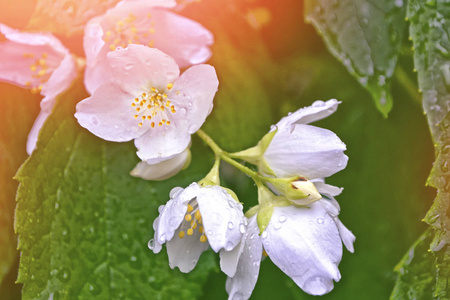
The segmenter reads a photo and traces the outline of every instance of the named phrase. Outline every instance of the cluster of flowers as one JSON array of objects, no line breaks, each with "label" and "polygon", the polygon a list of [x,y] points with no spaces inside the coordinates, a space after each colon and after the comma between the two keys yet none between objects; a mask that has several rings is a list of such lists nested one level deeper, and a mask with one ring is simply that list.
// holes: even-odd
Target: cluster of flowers
[{"label": "cluster of flowers", "polygon": [[[24,87],[42,95],[41,111],[29,135],[26,151],[31,154],[35,148],[39,130],[51,112],[57,96],[70,86],[81,66],[85,67],[84,84],[91,96],[78,103],[75,116],[80,125],[99,137],[109,141],[122,142],[134,140],[138,156],[141,160],[130,174],[149,180],[163,180],[177,173],[190,163],[191,135],[197,132],[216,154],[216,162],[210,173],[201,181],[193,183],[184,189],[179,187],[173,189],[167,204],[159,209],[160,216],[153,222],[155,237],[149,243],[149,247],[157,254],[166,243],[170,266],[187,273],[194,268],[202,252],[210,247],[220,254],[220,267],[228,277],[226,288],[230,299],[249,299],[257,280],[261,260],[267,256],[306,292],[315,295],[328,293],[340,278],[338,267],[343,251],[342,242],[352,253],[355,236],[338,220],[340,208],[334,197],[341,193],[341,189],[324,183],[324,179],[345,168],[348,157],[343,153],[346,147],[333,132],[307,124],[326,117],[336,111],[339,102],[333,99],[326,102],[318,101],[281,119],[255,147],[231,155],[223,151],[200,129],[212,109],[213,99],[218,88],[218,80],[214,67],[202,63],[211,57],[212,34],[200,24],[169,11],[177,6],[174,0],[123,0],[104,14],[93,18],[85,25],[84,44],[86,59],[77,59],[50,33],[20,32],[0,23],[0,31],[7,41],[0,43],[0,79]],[[220,186],[218,167],[221,160],[230,163],[254,179],[257,185],[259,204],[244,214],[242,205],[233,191]],[[236,160],[253,164],[258,172],[248,168]],[[180,68],[186,69],[180,77]]]}]

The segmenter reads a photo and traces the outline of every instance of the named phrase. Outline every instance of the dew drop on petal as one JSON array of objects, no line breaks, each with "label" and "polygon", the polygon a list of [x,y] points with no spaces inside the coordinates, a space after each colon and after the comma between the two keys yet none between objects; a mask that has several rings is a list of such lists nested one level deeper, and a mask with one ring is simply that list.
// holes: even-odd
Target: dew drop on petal
[{"label": "dew drop on petal", "polygon": [[276,230],[280,229],[282,225],[281,223],[276,222],[273,226]]},{"label": "dew drop on petal", "polygon": [[244,234],[246,231],[245,225],[244,224],[240,224],[239,229],[240,233]]},{"label": "dew drop on petal", "polygon": [[280,223],[284,223],[287,219],[286,216],[282,215],[281,216],[280,215],[278,219]]},{"label": "dew drop on petal", "polygon": [[268,235],[267,231],[264,231],[261,236],[262,236],[263,239],[266,239]]},{"label": "dew drop on petal", "polygon": [[151,250],[153,250],[155,245],[154,239],[151,239],[148,243],[148,248]]},{"label": "dew drop on petal", "polygon": [[165,205],[160,205],[158,208],[158,212],[161,213],[162,213],[163,209],[164,209]]},{"label": "dew drop on petal", "polygon": [[163,233],[160,237],[160,241],[163,242],[167,241],[166,240],[166,235],[164,234]]},{"label": "dew drop on petal", "polygon": [[228,229],[233,229],[234,226],[232,222],[228,222]]},{"label": "dew drop on petal", "polygon": [[318,224],[323,224],[324,223],[324,219],[320,218],[318,218],[317,221]]},{"label": "dew drop on petal", "polygon": [[230,251],[234,248],[232,243],[230,242],[228,242],[225,248],[226,251]]}]

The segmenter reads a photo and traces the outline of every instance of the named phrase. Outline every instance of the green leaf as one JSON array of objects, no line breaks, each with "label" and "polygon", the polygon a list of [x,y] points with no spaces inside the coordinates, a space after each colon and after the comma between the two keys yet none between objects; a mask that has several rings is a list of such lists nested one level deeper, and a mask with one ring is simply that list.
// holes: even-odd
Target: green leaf
[{"label": "green leaf", "polygon": [[322,36],[330,52],[341,61],[350,73],[365,87],[369,90],[373,97],[376,105],[383,115],[387,116],[393,105],[390,89],[393,74],[399,53],[405,26],[404,18],[406,10],[402,0],[383,0],[379,1],[361,0],[305,0],[305,20],[313,24],[316,29]]},{"label": "green leaf", "polygon": [[435,273],[436,275],[436,257],[430,252],[429,247],[433,237],[433,232],[429,228],[409,250],[397,266],[395,270],[399,275],[393,291],[391,295],[391,299],[409,299],[426,300],[433,299],[436,282]]},{"label": "green leaf", "polygon": [[423,105],[435,145],[436,160],[427,183],[430,186],[437,188],[437,196],[425,219],[435,230],[434,240],[431,244],[431,249],[437,257],[435,297],[441,299],[450,297],[450,250],[449,246],[450,240],[450,221],[448,212],[450,207],[450,174],[448,165],[450,160],[450,116],[449,111],[450,91],[450,39],[449,35],[450,21],[450,3],[440,0],[425,1],[411,0],[408,9],[408,17],[411,23],[410,28],[410,34],[415,48],[414,57],[415,67],[418,73],[419,86],[423,93]]},{"label": "green leaf", "polygon": [[9,273],[11,268],[17,267],[14,263],[18,256],[16,237],[14,232],[13,223],[16,190],[18,184],[13,178],[17,170],[26,158],[26,143],[28,134],[39,111],[39,106],[40,96],[31,95],[29,91],[24,90],[2,82],[0,85],[0,94],[2,98],[0,102],[0,196],[0,287],[0,294],[6,295],[9,292],[4,289],[14,289],[14,286],[2,286],[2,282],[5,276]]},{"label": "green leaf", "polygon": [[20,181],[17,199],[16,220],[16,229],[19,234],[21,257],[18,281],[23,283],[23,299],[48,299],[52,294],[54,299],[143,299],[194,298],[200,294],[202,284],[215,263],[210,254],[203,255],[196,270],[188,275],[169,269],[166,253],[154,254],[147,248],[147,242],[153,236],[152,224],[158,213],[158,206],[167,201],[170,189],[177,185],[185,186],[191,182],[200,179],[209,165],[208,159],[200,160],[198,149],[193,149],[195,165],[189,168],[190,172],[181,174],[173,179],[162,182],[149,182],[129,176],[129,172],[138,161],[133,143],[111,143],[103,141],[80,127],[73,116],[76,102],[87,96],[80,79],[72,89],[60,97],[54,110],[41,131],[37,149],[21,168],[16,178]]}]

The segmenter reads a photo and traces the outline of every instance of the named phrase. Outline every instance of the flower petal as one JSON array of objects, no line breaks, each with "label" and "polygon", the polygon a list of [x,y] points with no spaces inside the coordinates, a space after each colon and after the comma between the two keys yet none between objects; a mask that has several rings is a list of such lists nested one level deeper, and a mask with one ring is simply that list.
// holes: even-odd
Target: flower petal
[{"label": "flower petal", "polygon": [[181,272],[187,273],[191,271],[196,265],[200,256],[203,252],[209,248],[208,243],[204,242],[200,242],[201,233],[196,229],[191,236],[185,236],[184,238],[180,238],[178,235],[181,230],[186,231],[186,228],[178,228],[174,236],[171,240],[167,242],[166,246],[169,259],[169,266],[172,268],[178,267]]},{"label": "flower petal", "polygon": [[102,18],[96,17],[89,21],[85,27],[83,42],[83,46],[86,57],[86,66],[85,70],[84,83],[87,91],[91,94],[103,83],[112,81],[112,75],[109,69],[107,58],[108,49],[105,47],[105,43],[103,39],[103,29],[99,23]]},{"label": "flower petal", "polygon": [[185,113],[184,117],[188,120],[189,124],[188,131],[190,134],[194,133],[200,128],[211,111],[213,106],[213,100],[219,84],[217,76],[214,67],[207,65],[198,65],[192,67],[185,71],[175,83],[173,87],[168,94],[168,98],[174,103],[178,113],[182,114]]},{"label": "flower petal", "polygon": [[153,33],[154,46],[174,58],[180,68],[184,68],[194,64],[203,63],[211,57],[211,51],[208,47],[213,44],[213,36],[211,32],[198,23],[192,20],[162,9],[154,9],[151,13],[152,17],[150,21],[154,22],[154,35]]},{"label": "flower petal", "polygon": [[27,144],[26,146],[26,150],[29,155],[33,152],[36,147],[37,139],[38,139],[38,135],[45,121],[50,114],[52,112],[46,112],[42,110],[41,111],[36,119],[30,132],[28,136]]},{"label": "flower petal", "polygon": [[345,246],[349,252],[354,253],[354,249],[353,242],[354,244],[356,238],[350,230],[348,230],[338,218],[333,219],[335,220],[340,235],[343,242]]},{"label": "flower petal", "polygon": [[332,131],[309,125],[297,124],[290,128],[286,128],[277,132],[271,142],[264,154],[264,158],[269,166],[278,177],[303,176],[309,179],[327,177],[345,168],[349,158],[342,152],[347,149],[345,145]]},{"label": "flower petal", "polygon": [[244,249],[244,243],[241,242],[241,243],[229,251],[224,250],[226,249],[222,249],[219,251],[220,259],[220,267],[223,272],[229,277],[233,277],[235,275],[239,259]]},{"label": "flower petal", "polygon": [[165,91],[167,84],[172,83],[179,77],[179,68],[174,59],[157,49],[141,45],[130,44],[127,48],[109,52],[107,56],[111,71],[115,81],[124,91],[136,96],[142,92],[148,92],[152,86],[160,91]]},{"label": "flower petal", "polygon": [[200,212],[202,216],[203,224],[207,238],[212,249],[217,252],[221,249],[225,249],[226,251],[230,251],[239,244],[242,236],[245,231],[245,218],[242,211],[242,205],[236,202],[226,190],[218,186],[208,186],[202,188],[197,197]]},{"label": "flower petal", "polygon": [[55,98],[60,94],[69,88],[77,76],[77,72],[75,60],[72,56],[68,54],[63,59],[57,68],[53,71],[48,80],[43,86],[41,93],[45,97],[41,102],[41,109],[45,110],[50,113],[53,108]]},{"label": "flower petal", "polygon": [[121,142],[130,140],[141,136],[150,127],[149,123],[144,122],[142,127],[137,126],[139,121],[133,117],[136,113],[134,108],[131,105],[134,97],[122,91],[119,86],[113,83],[109,83],[103,85],[96,90],[92,96],[85,99],[77,104],[75,116],[81,126],[89,130],[89,131],[105,140]]},{"label": "flower petal", "polygon": [[175,232],[180,226],[183,223],[184,217],[187,211],[187,205],[191,200],[195,199],[201,188],[199,187],[197,183],[194,183],[189,186],[183,190],[177,189],[174,194],[172,199],[167,202],[167,203],[160,213],[158,228],[159,229],[157,235],[155,232],[155,238],[159,243],[163,243],[173,238]]},{"label": "flower petal", "polygon": [[191,140],[190,134],[186,132],[187,128],[185,127],[177,126],[175,122],[169,126],[166,126],[151,128],[143,135],[140,137],[135,139],[135,145],[138,150],[137,153],[138,157],[149,164],[155,164],[170,159],[183,152],[188,146]]},{"label": "flower petal", "polygon": [[148,164],[145,162],[139,162],[136,166],[130,173],[133,176],[142,178],[148,180],[163,180],[175,175],[180,171],[185,168],[186,164],[190,161],[191,154],[189,148],[185,148],[187,149],[170,159],[161,162],[156,164]]},{"label": "flower petal", "polygon": [[335,99],[332,99],[325,102],[323,101],[316,101],[310,106],[302,108],[292,113],[287,116],[282,118],[276,125],[278,128],[282,128],[287,127],[293,124],[308,124],[322,119],[332,114],[337,110],[337,106],[341,103]]},{"label": "flower petal", "polygon": [[241,243],[244,249],[240,257],[235,275],[232,278],[228,277],[226,283],[226,289],[229,295],[229,300],[234,300],[249,299],[256,284],[259,272],[262,253],[262,245],[259,233],[259,228],[256,221],[256,216],[253,216],[249,221],[245,235]]},{"label": "flower petal", "polygon": [[310,208],[298,208],[293,206],[281,207],[275,207],[271,220],[266,230],[262,235],[264,248],[273,262],[285,273],[289,276],[306,292],[313,295],[322,295],[329,292],[333,287],[333,279],[338,282],[341,276],[337,267],[342,257],[342,245],[335,222],[318,202],[310,204]]},{"label": "flower petal", "polygon": [[55,37],[50,34],[21,32],[10,28],[0,23],[0,32],[5,35],[6,41],[0,43],[0,80],[15,84],[25,88],[36,88],[42,85],[64,57],[68,54],[68,50]]}]

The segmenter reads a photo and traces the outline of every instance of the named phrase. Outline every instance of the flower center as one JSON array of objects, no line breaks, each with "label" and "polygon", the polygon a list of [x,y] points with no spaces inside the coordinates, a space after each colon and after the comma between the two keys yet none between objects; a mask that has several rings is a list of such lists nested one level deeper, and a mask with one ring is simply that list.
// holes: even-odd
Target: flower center
[{"label": "flower center", "polygon": [[[153,129],[156,126],[170,125],[171,123],[169,119],[170,113],[174,114],[176,112],[174,104],[173,106],[170,100],[165,92],[161,93],[159,90],[154,87],[151,87],[150,91],[142,93],[132,101],[131,106],[135,109],[136,115],[135,113],[134,118],[139,120],[138,126],[142,128],[144,121],[151,121],[150,125]],[[166,89],[170,90],[173,86],[173,84],[168,84]]]},{"label": "flower center", "polygon": [[[198,208],[198,206],[197,202],[193,202],[194,206],[190,204],[188,204],[187,212],[184,218],[185,222],[189,222],[190,224],[190,228],[188,228],[185,233],[185,231],[180,231],[179,233],[179,237],[180,239],[184,238],[187,233],[188,237],[193,235],[195,230],[198,229],[198,230],[201,235],[199,239],[202,243],[206,242],[207,240],[207,236],[206,238],[204,227],[200,224],[202,224],[202,217]],[[182,228],[184,224],[182,222],[181,226]]]},{"label": "flower center", "polygon": [[30,60],[32,63],[30,64],[31,78],[33,78],[33,82],[31,81],[26,81],[24,85],[28,88],[31,88],[31,92],[35,94],[40,92],[43,87],[43,83],[47,82],[50,76],[50,72],[48,68],[47,62],[48,54],[44,52],[39,56],[41,57],[36,57],[36,55],[32,53],[23,53],[23,57]]},{"label": "flower center", "polygon": [[150,21],[152,17],[150,13],[143,19],[137,19],[134,14],[129,14],[129,16],[116,22],[114,29],[106,31],[105,35],[103,39],[106,43],[109,43],[109,48],[112,52],[119,46],[124,48],[131,44],[143,44],[153,48],[154,40],[149,36],[155,34],[155,29],[154,27],[155,23]]}]

